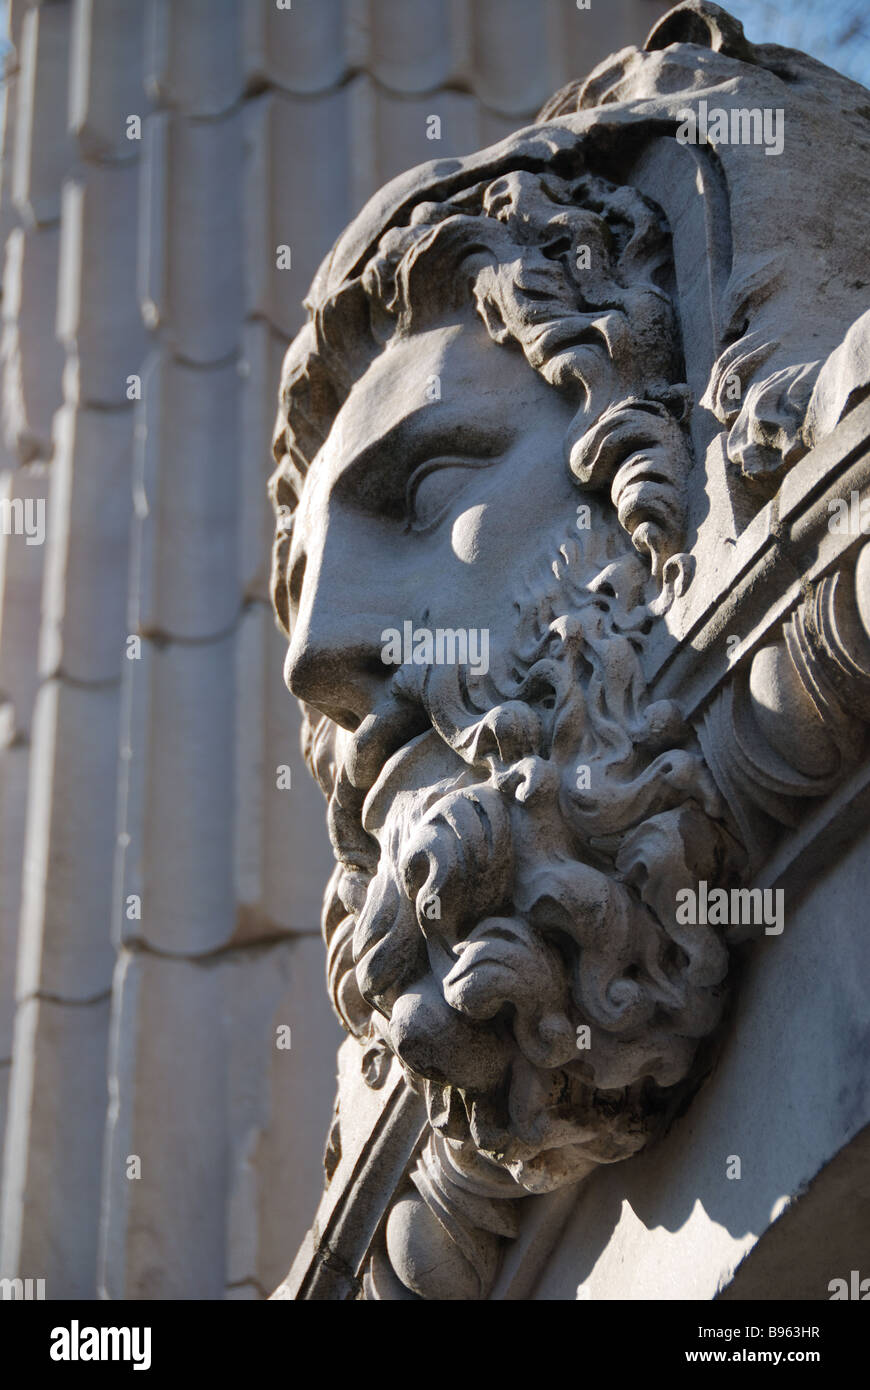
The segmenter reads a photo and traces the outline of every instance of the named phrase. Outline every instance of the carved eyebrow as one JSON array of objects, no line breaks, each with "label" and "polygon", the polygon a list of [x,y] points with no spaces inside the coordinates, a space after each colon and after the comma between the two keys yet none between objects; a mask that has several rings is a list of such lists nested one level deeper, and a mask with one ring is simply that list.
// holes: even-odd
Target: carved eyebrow
[{"label": "carved eyebrow", "polygon": [[334,492],[361,507],[375,507],[384,515],[393,509],[398,516],[404,509],[405,486],[413,470],[429,456],[481,459],[495,458],[507,450],[516,433],[502,421],[483,424],[464,415],[434,413],[430,405],[404,417],[343,466],[333,486]]}]

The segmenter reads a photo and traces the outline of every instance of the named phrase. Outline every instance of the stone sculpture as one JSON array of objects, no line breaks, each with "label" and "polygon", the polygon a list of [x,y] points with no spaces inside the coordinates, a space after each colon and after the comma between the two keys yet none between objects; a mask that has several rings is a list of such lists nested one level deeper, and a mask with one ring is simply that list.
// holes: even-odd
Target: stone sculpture
[{"label": "stone sculpture", "polygon": [[[313,282],[305,326],[286,357],[275,441],[273,599],[289,643],[285,679],[305,709],[305,755],[325,794],[337,863],[323,909],[330,997],[357,1050],[360,1084],[426,1109],[362,1247],[352,1257],[334,1226],[315,1235],[307,1271],[285,1297],[486,1298],[524,1198],[576,1182],[598,1165],[629,1158],[666,1126],[704,1076],[726,1013],[735,950],[764,925],[748,892],[736,899],[748,910],[681,920],[680,891],[748,888],[783,837],[845,781],[870,719],[870,559],[858,536],[831,530],[826,499],[863,484],[854,450],[825,448],[842,420],[858,420],[870,380],[861,208],[867,208],[870,95],[802,54],[748,43],[739,24],[716,5],[694,1],[668,13],[640,50],[626,49],[550,100],[536,124],[478,155],[428,164],[388,184],[343,235]],[[328,1178],[342,1155],[342,1112],[327,1148]],[[340,1274],[317,1284],[316,1264]]]}]

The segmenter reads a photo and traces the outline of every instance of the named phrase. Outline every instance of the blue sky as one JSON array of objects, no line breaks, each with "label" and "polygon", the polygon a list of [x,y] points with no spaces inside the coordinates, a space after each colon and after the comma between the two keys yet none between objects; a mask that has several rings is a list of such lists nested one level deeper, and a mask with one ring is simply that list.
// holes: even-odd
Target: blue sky
[{"label": "blue sky", "polygon": [[870,0],[721,0],[722,5],[743,23],[748,38],[755,42],[770,42],[800,49],[854,79],[870,86]]}]

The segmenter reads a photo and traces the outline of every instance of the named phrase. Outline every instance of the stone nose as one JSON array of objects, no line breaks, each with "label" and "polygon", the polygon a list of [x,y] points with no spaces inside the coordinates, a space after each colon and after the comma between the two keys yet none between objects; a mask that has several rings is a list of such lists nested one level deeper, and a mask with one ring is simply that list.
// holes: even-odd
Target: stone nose
[{"label": "stone nose", "polygon": [[284,678],[289,689],[300,701],[318,710],[343,728],[353,731],[382,699],[386,680],[393,672],[380,661],[380,644],[371,644],[353,628],[334,621],[313,628],[296,624],[285,661]]},{"label": "stone nose", "polygon": [[342,727],[352,731],[383,700],[385,685],[395,670],[381,660],[381,632],[390,625],[388,615],[360,611],[355,602],[358,592],[349,576],[344,575],[341,582],[330,583],[322,570],[316,575],[296,559],[290,593],[291,637],[284,665],[285,684],[298,699],[320,711]]}]

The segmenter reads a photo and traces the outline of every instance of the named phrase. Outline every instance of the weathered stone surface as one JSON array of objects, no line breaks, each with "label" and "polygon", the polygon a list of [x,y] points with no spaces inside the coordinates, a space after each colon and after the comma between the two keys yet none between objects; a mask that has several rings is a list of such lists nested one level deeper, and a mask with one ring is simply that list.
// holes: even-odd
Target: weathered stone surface
[{"label": "weathered stone surface", "polygon": [[240,17],[238,0],[190,0],[184,5],[173,4],[171,0],[149,0],[144,76],[146,90],[160,106],[168,107],[195,117],[214,117],[228,111],[240,98],[243,86],[242,57],[238,31]]},{"label": "weathered stone surface", "polygon": [[142,89],[144,32],[147,7],[138,0],[81,0],[73,7],[70,64],[70,99],[69,126],[83,157],[89,160],[132,160],[138,157],[139,143],[128,137],[127,117],[136,114],[143,120],[149,106]]},{"label": "weathered stone surface", "polygon": [[[354,125],[351,99],[347,87],[322,98],[303,100],[270,92],[247,105],[244,114],[248,158],[245,174],[245,306],[248,314],[261,317],[285,334],[296,331],[301,321],[300,302],[325,246],[333,240],[355,205],[353,181],[355,176],[352,145]],[[309,159],[304,173],[286,157],[287,150],[306,149]]]},{"label": "weathered stone surface", "polygon": [[226,197],[227,170],[237,179],[242,166],[243,111],[236,109],[218,120],[199,121],[162,112],[150,116],[144,124],[140,204],[143,220],[139,246],[139,281],[143,315],[149,328],[160,328],[163,343],[184,360],[201,366],[225,361],[239,346],[243,302],[241,197]]},{"label": "weathered stone surface", "polygon": [[5,1152],[5,1144],[8,1104],[9,1087],[11,1071],[11,1058],[7,1058],[0,1061],[0,1145]]},{"label": "weathered stone surface", "polygon": [[[200,963],[157,957],[146,952],[122,955],[116,989],[117,1007],[110,1077],[121,1103],[110,1124],[106,1174],[108,1213],[101,1267],[101,1285],[112,1298],[224,1298],[264,1296],[280,1273],[287,1241],[300,1240],[320,1181],[321,1138],[332,1104],[332,1055],[339,1030],[318,1006],[316,988],[322,976],[323,947],[316,939],[259,946]],[[126,1178],[128,1154],[141,1158],[141,1180]],[[289,1027],[290,1048],[278,1048],[278,1028]],[[213,1219],[216,1210],[225,1214],[226,1225]],[[317,1125],[299,1124],[310,1112]],[[192,1127],[189,1115],[203,1116]]]},{"label": "weathered stone surface", "polygon": [[20,52],[24,8],[21,4],[12,6],[8,18],[8,37],[15,55],[15,59],[7,60],[0,100],[3,124],[3,157],[0,163],[0,245],[5,246],[8,235],[19,222],[19,214],[13,199],[13,152],[16,145],[16,126],[19,103],[18,99],[20,87],[20,65],[18,59]]},{"label": "weathered stone surface", "polygon": [[146,952],[122,952],[117,966],[109,1075],[110,1094],[117,1098],[108,1127],[104,1172],[105,1224],[100,1253],[99,1286],[102,1295],[115,1299],[218,1299],[223,1296],[226,1260],[225,1224],[213,1217],[224,1209],[229,1173],[229,1148],[226,1141],[226,1081],[230,1059],[221,967],[159,957]]},{"label": "weathered stone surface", "polygon": [[8,1106],[6,1159],[4,1169],[0,1277],[45,1278],[47,1299],[85,1299],[93,1296],[97,1255],[101,1169],[106,1103],[105,1081],[95,1086],[95,1079],[106,1075],[109,1002],[107,998],[86,1005],[64,1004],[46,1000],[28,1000],[18,1011]]},{"label": "weathered stone surface", "polygon": [[[722,1030],[740,947],[785,928],[780,878],[801,844],[833,844],[866,754],[870,703],[870,552],[856,527],[830,525],[829,499],[869,486],[867,380],[866,249],[855,231],[870,187],[866,160],[850,166],[848,189],[830,151],[834,118],[842,151],[866,135],[866,91],[795,53],[753,47],[724,10],[693,0],[655,26],[643,51],[628,48],[550,98],[535,125],[478,154],[423,164],[376,193],[321,265],[307,297],[309,320],[286,356],[275,436],[273,601],[289,643],[284,675],[304,708],[306,760],[326,794],[337,865],[323,908],[330,998],[359,1049],[360,1079],[344,1084],[330,1141],[332,1184],[281,1297],[488,1298],[506,1246],[521,1235],[523,1199],[585,1181],[620,1185],[621,1164],[660,1137],[696,1091]],[[427,1109],[422,1146],[390,1093],[348,1173],[341,1170],[342,1133],[386,1078],[392,1056]],[[362,1171],[392,1134],[404,1161],[386,1169],[379,1221]],[[810,203],[811,213],[782,247],[782,210]],[[847,1135],[819,1132],[821,1153],[800,1156],[813,1172]],[[777,513],[778,489],[800,472],[799,506]],[[705,132],[708,107],[721,111],[711,153]],[[727,1270],[727,1243],[711,1250],[709,1269]],[[729,545],[737,557],[721,573],[716,551]]]},{"label": "weathered stone surface", "polygon": [[[474,97],[466,93],[449,90],[423,96],[401,96],[385,91],[367,77],[361,76],[350,87],[351,117],[350,133],[353,174],[353,207],[360,207],[386,182],[424,159],[442,158],[446,160],[472,152],[484,139],[481,125],[482,107]],[[506,134],[510,124],[500,132]]]},{"label": "weathered stone surface", "polygon": [[20,74],[15,128],[16,138],[13,178],[13,197],[22,217],[29,223],[44,224],[57,221],[60,214],[60,184],[71,163],[72,150],[67,131],[68,99],[68,57],[71,7],[63,4],[32,5],[24,12],[20,43]]},{"label": "weathered stone surface", "polygon": [[[286,335],[295,332],[302,322],[300,305],[325,246],[333,241],[351,213],[366,202],[383,183],[425,158],[451,158],[508,135],[517,122],[486,110],[474,96],[450,90],[416,98],[392,93],[362,74],[338,90],[315,100],[270,93],[251,102],[246,111],[246,138],[250,154],[247,172],[246,300],[248,312],[264,318]],[[286,151],[304,148],[312,152],[304,181],[297,180],[295,164],[287,162]],[[278,262],[278,247],[290,247],[290,264]]]},{"label": "weathered stone surface", "polygon": [[[866,1181],[870,1143],[870,1125],[866,1126],[828,1162],[796,1200],[790,1201],[743,1262],[719,1297],[724,1301],[760,1299],[786,1295],[790,1300],[815,1300],[827,1293],[831,1300],[837,1290],[842,1299],[844,1284],[854,1299],[854,1281],[860,1277],[866,1231],[870,1225],[870,1195]],[[813,1252],[813,1259],[806,1260],[807,1251]]]},{"label": "weathered stone surface", "polygon": [[203,955],[229,943],[235,928],[233,825],[231,816],[215,822],[209,811],[215,804],[233,806],[235,792],[234,743],[235,637],[231,634],[211,642],[157,646],[143,639],[140,656],[128,659],[124,674],[126,696],[121,748],[122,772],[120,871],[115,910],[116,930],[125,942],[145,942],[170,955]]},{"label": "weathered stone surface", "polygon": [[238,617],[242,603],[240,566],[239,419],[242,380],[236,362],[208,369],[189,367],[161,351],[150,359],[143,374],[135,466],[136,527],[133,576],[129,619],[135,631],[148,635],[186,640],[212,638],[227,631]]},{"label": "weathered stone surface", "polygon": [[274,331],[266,320],[257,318],[246,322],[243,340],[243,355],[239,365],[242,381],[240,463],[239,503],[240,515],[241,582],[245,600],[256,599],[269,602],[269,556],[273,518],[262,481],[269,470],[273,406],[279,382],[285,344],[282,336]]},{"label": "weathered stone surface", "polygon": [[[17,987],[19,998],[40,993],[59,1000],[83,1003],[109,991],[113,960],[111,940],[112,875],[116,827],[117,759],[120,696],[119,683],[92,689],[52,679],[41,686],[34,711]],[[87,818],[77,813],[83,802],[91,808]]]},{"label": "weathered stone surface", "polygon": [[90,166],[83,177],[67,180],[63,189],[57,335],[75,357],[76,399],[86,405],[122,407],[130,404],[130,375],[140,373],[147,342],[136,293],[135,275],[138,211],[139,172],[135,164]]},{"label": "weathered stone surface", "polygon": [[449,5],[439,0],[429,4],[414,0],[404,4],[401,0],[386,0],[386,4],[368,4],[368,23],[366,31],[371,57],[371,69],[380,84],[396,93],[414,93],[436,89],[455,77],[456,49],[465,16],[457,13],[462,7],[454,6],[452,16]]},{"label": "weathered stone surface", "polygon": [[[538,108],[550,93],[542,89],[542,79],[549,76],[547,58],[547,26],[540,23],[540,15],[518,0],[509,0],[503,5],[494,5],[485,0],[482,5],[469,7],[473,61],[477,77],[477,88],[483,102],[494,109],[509,114],[517,114]],[[577,31],[581,30],[586,17],[577,12],[573,17]]]},{"label": "weathered stone surface", "polygon": [[127,628],[126,594],[116,578],[128,572],[130,536],[133,519],[132,468],[133,412],[79,409],[66,405],[55,417],[55,458],[51,470],[50,527],[39,660],[44,675],[62,675],[77,682],[120,681]]},{"label": "weathered stone surface", "polygon": [[[334,1054],[341,1037],[337,1021],[320,1008],[316,992],[323,988],[324,952],[320,939],[310,938],[267,947],[248,958],[243,954],[223,966],[228,1031],[233,1041],[228,1080],[232,1151],[228,1213],[227,1283],[230,1289],[253,1282],[260,1298],[271,1292],[285,1271],[287,1247],[300,1245],[322,1185],[323,1135],[327,1130],[333,1106]],[[290,1029],[279,1036],[291,1046],[278,1048],[279,1029]]]},{"label": "weathered stone surface", "polygon": [[2,577],[2,614],[0,618],[0,685],[5,705],[4,717],[9,726],[4,733],[4,740],[26,737],[29,730],[38,681],[38,643],[43,578],[50,523],[49,500],[50,474],[44,463],[35,463],[4,475],[0,484],[0,497],[14,524],[7,535],[0,535],[0,573]]},{"label": "weathered stone surface", "polygon": [[245,69],[249,84],[264,83],[296,94],[319,93],[338,86],[358,69],[371,73],[380,86],[391,93],[412,95],[440,89],[469,91],[494,110],[511,117],[530,116],[553,89],[588,68],[606,54],[632,41],[669,8],[665,0],[625,0],[584,10],[562,0],[418,0],[294,0],[289,10],[244,0]]},{"label": "weathered stone surface", "polygon": [[[280,682],[281,645],[264,605],[254,604],[236,631],[214,642],[157,646],[144,639],[140,657],[125,662],[126,713],[122,743],[123,793],[122,889],[116,903],[116,917],[125,940],[143,940],[170,954],[202,955],[233,942],[258,941],[286,933],[317,932],[322,892],[331,869],[323,833],[323,809],[306,781],[299,751],[299,718],[287,705]],[[206,809],[217,803],[232,806],[232,814],[216,827]]]},{"label": "weathered stone surface", "polygon": [[0,752],[0,1065],[7,1066],[11,1058],[15,1009],[16,966],[21,902],[21,883],[25,844],[25,824],[19,809],[26,803],[29,751],[25,744],[4,746]]},{"label": "weathered stone surface", "polygon": [[[4,84],[0,241],[9,254],[3,288],[3,460],[14,496],[52,492],[45,546],[0,536],[0,1103],[14,1069],[12,1143],[4,1177],[5,1275],[53,1270],[48,1292],[94,1296],[99,1207],[107,1213],[103,1287],[137,1296],[260,1298],[277,1282],[313,1206],[323,1136],[330,1182],[283,1296],[548,1298],[661,1296],[763,1295],[818,1297],[819,1262],[847,1254],[862,1217],[856,1128],[867,1114],[857,1038],[867,1025],[851,920],[861,923],[859,857],[845,858],[867,818],[868,556],[861,535],[829,528],[830,508],[870,489],[866,268],[856,234],[865,212],[866,96],[787,53],[745,48],[735,25],[709,5],[671,15],[646,46],[605,63],[580,97],[577,79],[600,56],[638,40],[664,4],[611,0],[583,12],[568,0],[311,0],[168,4],[127,0],[11,1],[10,34],[22,61]],[[397,335],[389,311],[375,325],[392,347],[364,380],[354,428],[379,424],[394,405],[481,426],[498,391],[507,428],[534,385],[504,393],[523,338],[538,374],[553,344],[533,341],[556,275],[601,216],[630,294],[648,274],[674,312],[693,409],[683,421],[673,396],[595,429],[602,391],[586,402],[570,372],[610,356],[621,372],[648,319],[635,298],[620,338],[617,299],[563,344],[561,398],[592,427],[564,459],[545,391],[521,424],[541,430],[539,456],[495,535],[500,460],[478,459],[439,564],[397,562],[398,542],[367,551],[375,460],[360,460],[356,493],[329,501],[323,550],[308,540],[324,519],[306,484],[293,592],[337,595],[296,620],[317,638],[293,680],[316,686],[306,733],[341,843],[382,748],[350,726],[382,687],[380,599],[398,622],[484,628],[490,568],[502,576],[498,621],[537,605],[522,572],[556,473],[566,482],[566,527],[583,548],[574,508],[594,491],[595,535],[612,547],[596,596],[603,627],[626,597],[638,547],[664,584],[618,620],[641,661],[636,678],[570,597],[557,634],[524,628],[524,659],[540,638],[557,688],[524,689],[512,702],[562,731],[550,758],[516,743],[529,729],[493,718],[492,701],[516,694],[491,632],[491,671],[446,704],[438,663],[429,690],[446,761],[438,766],[431,732],[398,756],[369,810],[383,848],[383,942],[352,940],[367,869],[349,870],[326,915],[329,993],[351,1033],[341,1051],[340,1113],[330,1121],[334,1045],[315,920],[324,864],[323,807],[298,767],[298,715],[280,684],[281,654],[266,613],[263,481],[281,348],[304,319],[301,301],[328,245],[372,193],[376,207],[340,245],[329,291],[369,261],[383,232],[518,171],[572,184],[545,267],[532,263],[541,228],[510,187],[482,224],[505,239],[459,271],[437,251],[404,261],[412,313]],[[456,1079],[492,1064],[498,1021],[475,1017],[475,1046],[464,1046],[455,1018],[508,996],[510,976],[496,973],[529,903],[508,903],[479,931],[478,897],[499,880],[460,814],[476,779],[495,779],[525,862],[496,868],[520,883],[553,848],[553,788],[531,775],[548,763],[563,780],[559,811],[583,805],[579,862],[639,894],[661,871],[649,836],[636,874],[591,836],[646,757],[652,796],[668,760],[678,801],[686,766],[673,753],[703,758],[728,809],[712,816],[757,861],[757,885],[785,885],[785,933],[753,947],[717,1068],[669,1135],[637,1157],[521,1202],[515,1182],[442,1140],[463,1118]],[[118,739],[114,683],[121,668],[134,696],[120,886],[145,891],[160,920],[127,918],[121,892],[111,926],[129,937],[114,982],[119,1051],[107,1093],[105,1049],[93,1042],[108,1005],[24,998],[10,1064],[26,829],[36,862],[20,959],[30,989],[103,992]],[[718,103],[732,63],[734,105],[787,108],[783,155],[677,145],[678,104]],[[438,337],[446,298],[466,280],[481,288],[489,352],[511,365],[450,376],[458,357]],[[453,998],[435,1021],[389,998],[373,1010],[356,980],[380,959],[401,977],[422,937],[430,969],[422,984]],[[666,220],[663,267],[651,270],[647,235],[625,256],[626,209],[575,192],[584,171],[648,198]],[[442,862],[453,833],[469,921],[416,911],[416,932],[402,935],[419,874]],[[577,690],[611,723],[604,806],[578,774],[599,726],[564,718]],[[310,461],[330,382],[318,364],[291,389],[301,457]],[[122,435],[138,423],[138,558],[128,587]],[[539,1051],[511,1118],[533,1145],[550,1116]],[[372,299],[351,295],[322,331],[343,354],[361,341]],[[546,950],[521,970],[529,1019],[550,1048],[557,1033],[540,1002]],[[146,326],[163,363],[136,412],[123,391],[140,361]],[[419,505],[437,511],[469,478],[465,468],[415,479]],[[529,939],[573,950],[550,902],[529,915]],[[738,1130],[750,1162],[726,1191],[714,1152]],[[381,460],[393,468],[457,462],[452,424],[445,453],[415,459],[405,437]],[[335,431],[314,473],[343,463],[362,440]],[[391,1048],[425,1071],[432,1123]],[[466,694],[479,740],[446,746]],[[107,1108],[122,1161],[102,1170],[101,1132]],[[594,316],[600,288],[575,277],[575,308]],[[514,138],[551,90],[566,82],[536,131]],[[133,1139],[149,1157],[141,1181],[124,1172]],[[139,624],[152,637],[138,666],[124,649]],[[324,654],[339,628],[354,636],[332,671]],[[531,1052],[536,1040],[510,1003],[502,1016]],[[815,1194],[837,1169],[835,1222]],[[637,946],[636,915],[604,942]],[[38,653],[48,682],[32,728]],[[286,1018],[294,1050],[278,1052],[271,1033]],[[146,141],[127,141],[126,115],[143,116]],[[679,954],[643,959],[673,978]],[[420,703],[413,683],[397,698],[406,713]],[[404,176],[404,167],[431,157],[438,169]],[[441,116],[441,140],[426,139],[428,115]],[[825,895],[797,901],[825,871]],[[644,747],[632,720],[651,708]],[[437,362],[423,371],[422,325]],[[335,547],[346,504],[356,520]],[[332,760],[354,766],[337,788]]]},{"label": "weathered stone surface", "polygon": [[62,401],[61,380],[65,353],[56,337],[59,231],[56,226],[14,230],[7,239],[4,275],[3,323],[0,359],[2,374],[3,430],[5,445],[15,462],[25,463],[35,458],[50,458],[53,414]]},{"label": "weathered stone surface", "polygon": [[365,64],[367,51],[366,0],[341,0],[337,3],[323,4],[316,0],[298,0],[295,7],[279,10],[277,6],[261,6],[254,0],[245,0],[243,8],[243,36],[247,79],[253,86],[265,83],[297,93],[317,93],[339,85],[348,72]]},{"label": "weathered stone surface", "polygon": [[300,748],[301,721],[296,710],[291,709],[281,677],[283,650],[272,616],[264,604],[255,603],[246,612],[238,633],[236,652],[236,686],[246,694],[237,707],[236,766],[236,895],[238,906],[237,938],[265,938],[277,932],[318,933],[323,891],[333,869],[324,828],[324,807],[305,769]]},{"label": "weathered stone surface", "polygon": [[[625,1168],[601,1170],[581,1188],[575,1208],[533,1296],[537,1299],[713,1298],[730,1281],[739,1262],[793,1196],[798,1202],[818,1170],[870,1121],[870,1105],[861,1039],[870,1023],[865,983],[870,967],[866,935],[853,931],[866,893],[866,845],[859,844],[790,911],[787,931],[753,948],[752,966],[714,1076],[661,1145]],[[803,1247],[795,1261],[794,1279],[815,1269],[815,1286],[805,1296],[824,1300],[829,1280],[840,1272],[823,1249]],[[794,1297],[788,1282],[763,1294],[768,1298]],[[855,1227],[853,1256],[859,1259],[867,1232]],[[730,1155],[741,1159],[740,1180],[727,1177]]]}]

